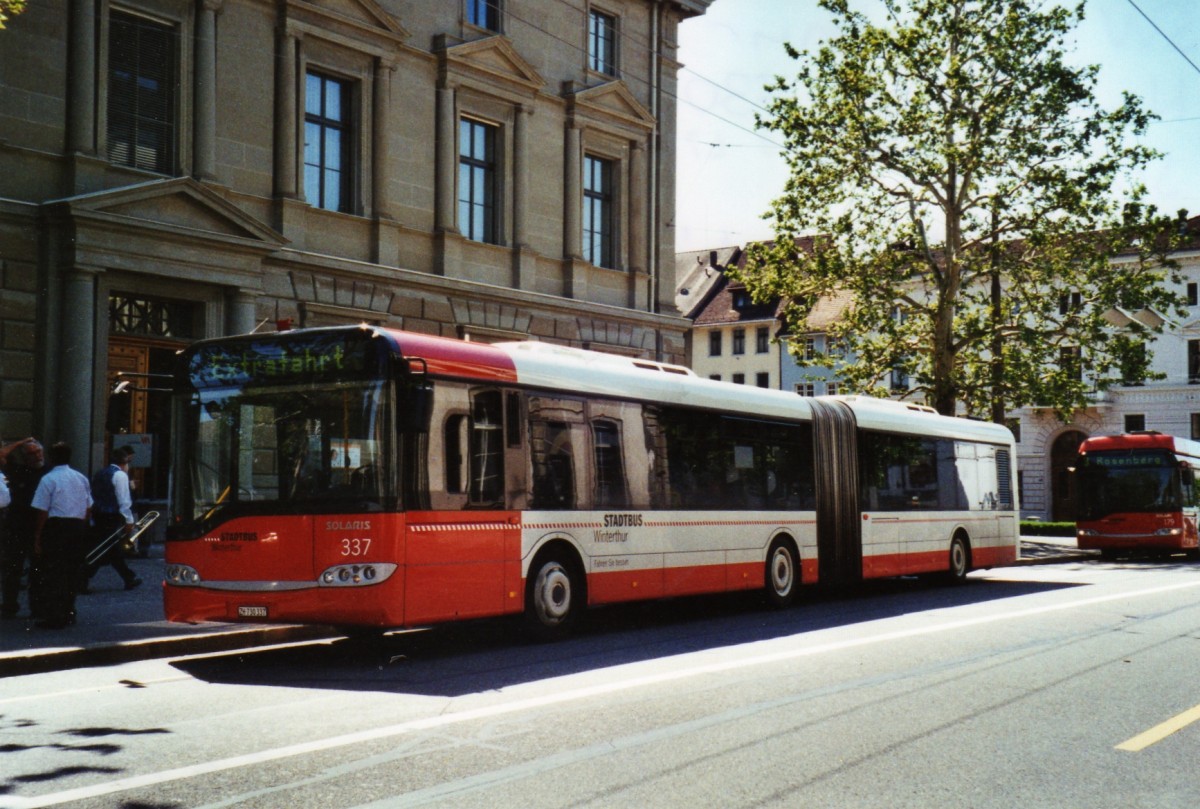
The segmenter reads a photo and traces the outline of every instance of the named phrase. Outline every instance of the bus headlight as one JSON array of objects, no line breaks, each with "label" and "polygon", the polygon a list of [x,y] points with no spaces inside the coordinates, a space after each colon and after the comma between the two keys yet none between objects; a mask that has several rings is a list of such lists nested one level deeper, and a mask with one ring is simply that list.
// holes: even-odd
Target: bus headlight
[{"label": "bus headlight", "polygon": [[198,586],[201,582],[201,576],[197,570],[187,565],[176,564],[166,566],[165,575],[167,583],[179,586]]},{"label": "bus headlight", "polygon": [[323,587],[348,587],[365,586],[379,583],[389,578],[397,570],[397,565],[392,563],[365,563],[367,564],[339,565],[326,569],[318,578],[318,584]]},{"label": "bus headlight", "polygon": [[1098,531],[1094,529],[1080,529],[1078,532],[1078,536],[1085,536],[1087,537],[1096,536],[1100,535]]},{"label": "bus headlight", "polygon": [[1178,536],[1182,534],[1182,529],[1177,527],[1171,528],[1160,528],[1155,531],[1155,536]]}]

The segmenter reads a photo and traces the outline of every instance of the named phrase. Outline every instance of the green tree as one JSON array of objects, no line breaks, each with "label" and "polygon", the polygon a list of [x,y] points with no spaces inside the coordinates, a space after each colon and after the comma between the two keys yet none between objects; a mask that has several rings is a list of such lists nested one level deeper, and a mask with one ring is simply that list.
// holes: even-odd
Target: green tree
[{"label": "green tree", "polygon": [[849,302],[830,334],[854,360],[839,367],[847,388],[886,396],[893,370],[907,376],[913,394],[947,415],[965,409],[1003,422],[1005,409],[1034,403],[1054,406],[1062,415],[1086,405],[1092,388],[1147,374],[1148,343],[1161,326],[1146,310],[1174,311],[1178,297],[1165,286],[1173,223],[1142,203],[1145,191],[1134,175],[1158,154],[1135,141],[1153,117],[1132,94],[1115,111],[1102,110],[1093,94],[1098,68],[1067,65],[1067,38],[1085,11],[1033,0],[882,0],[887,26],[877,25],[844,0],[818,1],[833,17],[837,34],[812,54],[784,46],[800,66],[796,80],[775,79],[768,113],[757,125],[783,135],[789,174],[783,195],[771,206],[775,241],[753,246],[742,278],[758,300],[778,295],[792,302],[785,315],[793,333],[804,333],[814,303],[838,295]]},{"label": "green tree", "polygon": [[9,19],[23,11],[26,4],[26,0],[0,0],[0,29],[4,29]]}]

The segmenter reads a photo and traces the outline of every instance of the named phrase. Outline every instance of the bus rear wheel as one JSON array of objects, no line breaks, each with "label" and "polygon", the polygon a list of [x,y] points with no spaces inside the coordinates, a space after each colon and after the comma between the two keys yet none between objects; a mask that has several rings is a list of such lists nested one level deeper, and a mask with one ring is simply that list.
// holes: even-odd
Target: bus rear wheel
[{"label": "bus rear wheel", "polygon": [[791,542],[782,538],[774,541],[768,551],[765,569],[765,590],[767,599],[770,605],[777,608],[788,607],[794,600],[799,581],[799,566],[796,551]]},{"label": "bus rear wheel", "polygon": [[577,567],[556,553],[536,560],[528,580],[526,598],[526,616],[529,626],[539,638],[549,640],[565,636],[577,621],[586,601],[584,581]]},{"label": "bus rear wheel", "polygon": [[953,538],[949,552],[949,563],[947,573],[947,577],[950,582],[956,584],[965,582],[971,566],[969,546],[965,537],[960,534]]}]

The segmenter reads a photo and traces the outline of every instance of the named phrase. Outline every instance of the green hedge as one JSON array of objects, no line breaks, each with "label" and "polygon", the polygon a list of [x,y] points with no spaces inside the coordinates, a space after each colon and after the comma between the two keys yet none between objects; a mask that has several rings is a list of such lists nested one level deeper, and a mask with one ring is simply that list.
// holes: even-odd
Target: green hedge
[{"label": "green hedge", "polygon": [[1075,522],[1021,521],[1020,530],[1021,535],[1040,536],[1074,536],[1076,531]]}]

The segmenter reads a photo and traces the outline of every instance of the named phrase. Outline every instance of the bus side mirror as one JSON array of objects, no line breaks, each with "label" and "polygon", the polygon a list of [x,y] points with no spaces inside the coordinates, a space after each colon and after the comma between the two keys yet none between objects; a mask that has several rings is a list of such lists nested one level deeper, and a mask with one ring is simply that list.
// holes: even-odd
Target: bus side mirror
[{"label": "bus side mirror", "polygon": [[401,433],[416,434],[428,432],[433,403],[433,387],[427,383],[418,382],[407,388],[399,406],[398,428]]}]

